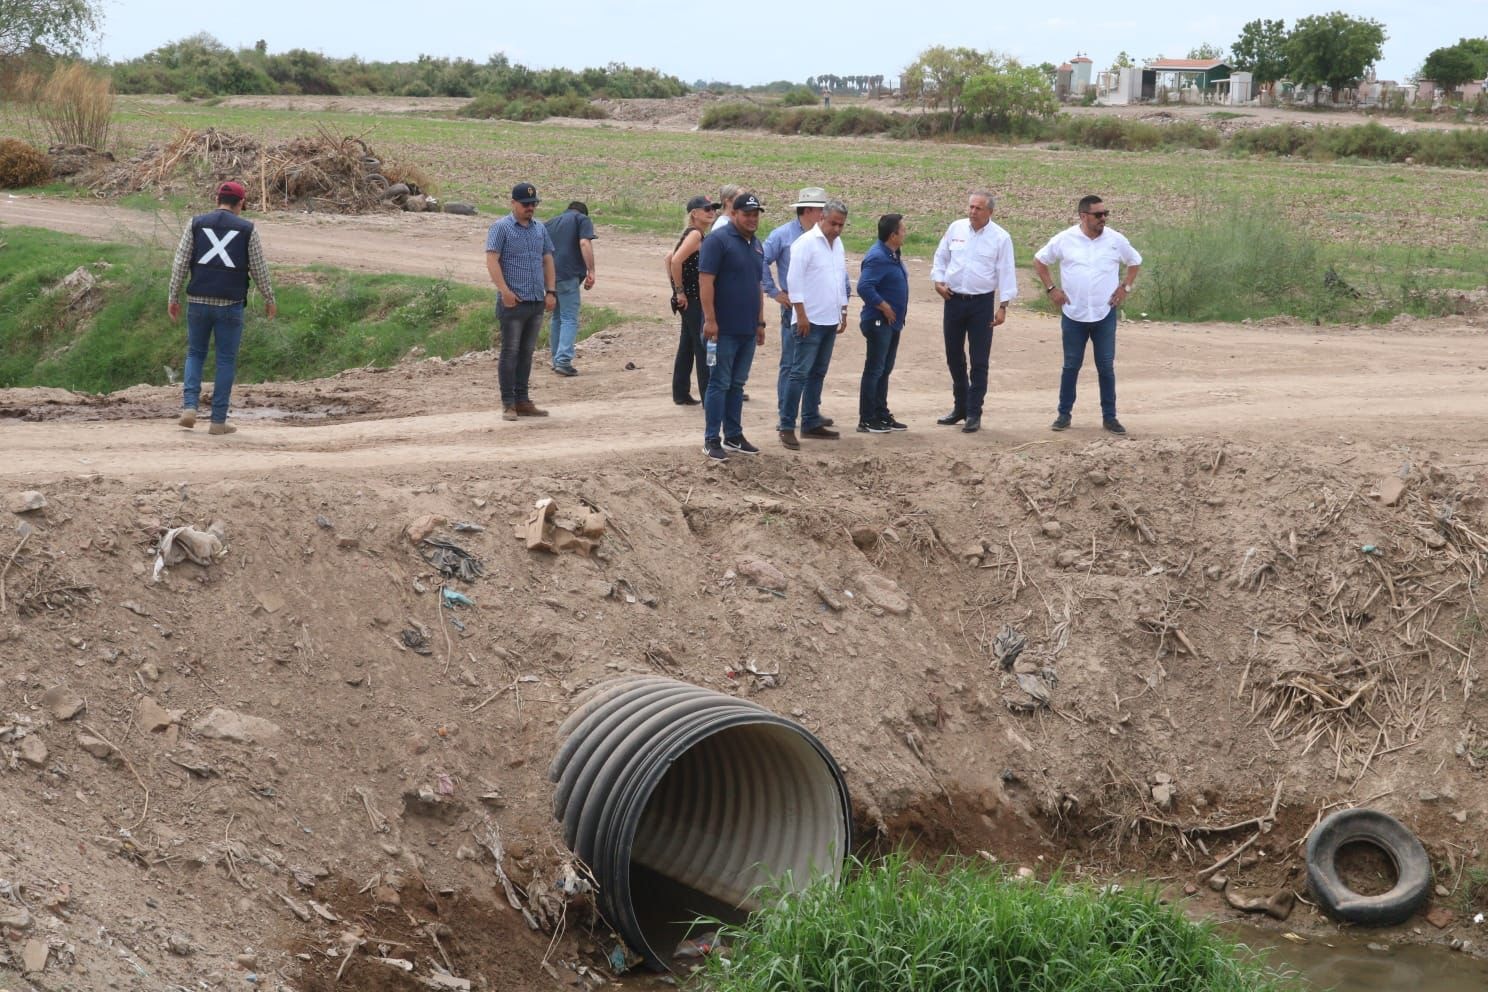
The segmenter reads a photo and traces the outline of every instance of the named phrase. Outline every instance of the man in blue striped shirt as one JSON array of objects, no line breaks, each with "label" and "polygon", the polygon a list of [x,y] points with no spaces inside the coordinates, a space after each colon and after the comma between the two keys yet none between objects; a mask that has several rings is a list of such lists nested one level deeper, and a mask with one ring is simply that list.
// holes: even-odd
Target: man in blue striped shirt
[{"label": "man in blue striped shirt", "polygon": [[529,385],[532,359],[545,312],[553,310],[556,302],[556,275],[553,243],[546,227],[534,220],[535,206],[540,202],[534,185],[523,182],[512,189],[510,214],[490,225],[485,247],[488,273],[498,289],[497,313],[500,335],[499,378],[504,420],[514,421],[521,417],[544,417],[549,415],[530,400]]}]

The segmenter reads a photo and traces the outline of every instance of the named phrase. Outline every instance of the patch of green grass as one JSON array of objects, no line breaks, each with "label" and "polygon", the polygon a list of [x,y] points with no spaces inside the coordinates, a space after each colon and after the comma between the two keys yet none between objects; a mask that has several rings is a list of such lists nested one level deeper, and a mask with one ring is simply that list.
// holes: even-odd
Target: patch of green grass
[{"label": "patch of green grass", "polygon": [[895,856],[880,864],[858,867],[839,886],[820,881],[798,895],[773,898],[742,927],[721,930],[729,949],[705,959],[703,986],[711,992],[795,992],[800,989],[839,992],[965,992],[1000,989],[1028,992],[1109,992],[1128,989],[1171,989],[1186,992],[1278,992],[1302,987],[1290,977],[1268,970],[1247,952],[1220,938],[1209,925],[1191,923],[1149,891],[1101,890],[1056,879],[1046,884],[1014,880],[970,862],[953,861],[931,868]]},{"label": "patch of green grass", "polygon": [[[184,321],[171,323],[165,311],[171,254],[155,248],[107,244],[25,227],[7,227],[0,255],[0,387],[55,386],[89,392],[106,392],[140,383],[165,384],[168,368],[179,370],[184,358]],[[494,292],[427,278],[359,274],[323,267],[303,269],[272,267],[279,310],[277,320],[266,319],[256,292],[251,292],[239,362],[240,382],[317,378],[355,367],[391,365],[416,345],[443,358],[491,347],[494,333]],[[82,307],[71,305],[59,282],[78,267],[88,267],[98,282],[97,294]],[[586,305],[581,312],[580,339],[620,323],[625,318],[608,308]]]},{"label": "patch of green grass", "polygon": [[1463,914],[1473,914],[1488,905],[1488,868],[1480,867],[1471,867],[1466,869],[1460,881],[1456,896],[1458,908]]}]

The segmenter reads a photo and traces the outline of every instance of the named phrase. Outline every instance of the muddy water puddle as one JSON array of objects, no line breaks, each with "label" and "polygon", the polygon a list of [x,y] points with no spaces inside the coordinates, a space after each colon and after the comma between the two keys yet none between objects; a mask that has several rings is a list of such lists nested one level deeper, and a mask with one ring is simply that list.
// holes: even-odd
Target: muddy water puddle
[{"label": "muddy water puddle", "polygon": [[[180,411],[157,403],[146,404],[101,398],[62,403],[0,404],[0,421],[41,422],[89,422],[137,420],[173,421]],[[364,416],[376,410],[376,404],[343,402],[275,405],[234,404],[230,416],[238,422],[276,422],[286,424],[321,423]],[[199,418],[206,419],[207,409],[205,402],[199,413]]]},{"label": "muddy water puddle", "polygon": [[[1345,992],[1484,992],[1488,987],[1488,961],[1439,946],[1385,944],[1376,937],[1341,933],[1326,937],[1309,937],[1306,943],[1295,943],[1274,932],[1228,923],[1219,928],[1224,935],[1262,953],[1271,964],[1299,972],[1309,989]],[[1384,946],[1385,950],[1370,950],[1369,943]]]}]

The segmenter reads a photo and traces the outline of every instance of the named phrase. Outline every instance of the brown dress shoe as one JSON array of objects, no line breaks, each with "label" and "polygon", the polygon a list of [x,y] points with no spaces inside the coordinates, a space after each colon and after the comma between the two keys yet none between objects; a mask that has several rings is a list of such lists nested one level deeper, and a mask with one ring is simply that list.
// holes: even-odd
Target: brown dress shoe
[{"label": "brown dress shoe", "polygon": [[802,436],[811,438],[822,439],[839,439],[840,433],[823,425],[819,425],[808,430],[802,431]]},{"label": "brown dress shoe", "polygon": [[777,433],[783,446],[791,450],[799,450],[800,443],[793,430],[782,430]]},{"label": "brown dress shoe", "polygon": [[515,421],[519,418],[515,406],[508,405],[503,407],[502,415],[502,419],[508,421]]},{"label": "brown dress shoe", "polygon": [[545,417],[549,415],[547,411],[537,407],[531,400],[526,401],[518,401],[515,406],[515,411],[518,416],[527,417]]}]

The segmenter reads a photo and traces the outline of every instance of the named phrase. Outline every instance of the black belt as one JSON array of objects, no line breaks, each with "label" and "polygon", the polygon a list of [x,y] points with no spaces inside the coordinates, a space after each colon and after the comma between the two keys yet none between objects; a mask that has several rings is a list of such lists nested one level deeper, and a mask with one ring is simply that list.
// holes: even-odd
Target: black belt
[{"label": "black belt", "polygon": [[995,291],[978,294],[970,294],[960,293],[953,291],[949,291],[949,298],[956,299],[979,299],[995,295]]}]

